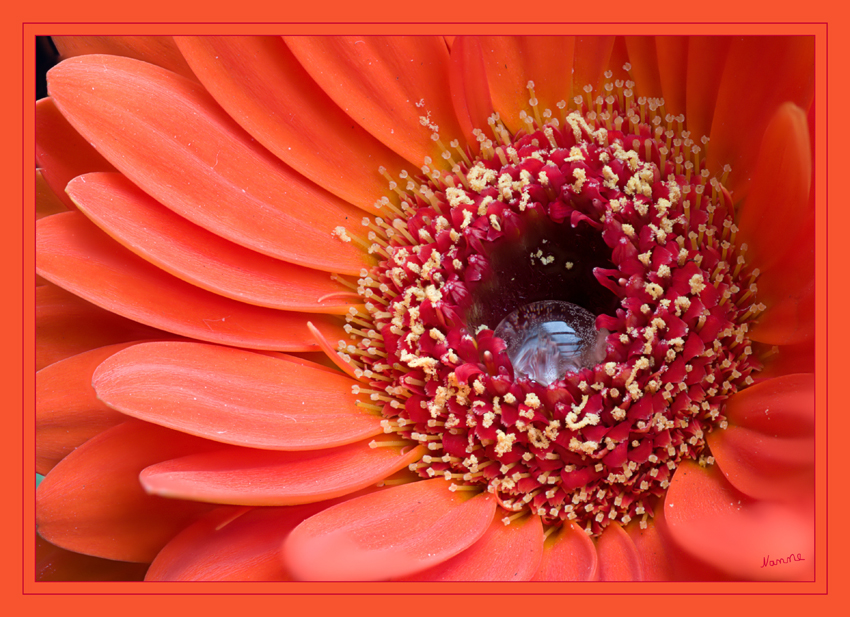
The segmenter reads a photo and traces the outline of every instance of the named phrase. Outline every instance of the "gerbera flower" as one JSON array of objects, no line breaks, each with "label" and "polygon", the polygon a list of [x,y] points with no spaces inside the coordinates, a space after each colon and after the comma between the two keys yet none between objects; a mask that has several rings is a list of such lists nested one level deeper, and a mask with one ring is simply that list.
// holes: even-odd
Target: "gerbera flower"
[{"label": "gerbera flower", "polygon": [[146,564],[148,580],[526,580],[811,579],[813,568],[813,298],[814,228],[809,131],[813,93],[813,42],[810,38],[484,37],[233,37],[219,38],[57,40],[66,59],[48,74],[49,96],[38,107],[38,160],[46,187],[38,207],[48,215],[38,224],[39,319],[38,434],[38,532],[52,545],[88,556]]}]

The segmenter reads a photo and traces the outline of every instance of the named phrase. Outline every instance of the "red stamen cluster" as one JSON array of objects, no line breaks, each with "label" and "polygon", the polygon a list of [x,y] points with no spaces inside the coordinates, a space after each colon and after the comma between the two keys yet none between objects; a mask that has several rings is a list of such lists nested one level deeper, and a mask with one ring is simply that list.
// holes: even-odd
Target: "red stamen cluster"
[{"label": "red stamen cluster", "polygon": [[[426,446],[431,453],[410,467],[424,477],[445,476],[458,489],[489,489],[507,511],[534,511],[549,525],[574,519],[591,534],[598,534],[612,521],[625,523],[640,516],[644,524],[681,459],[714,462],[705,452],[705,436],[717,427],[725,428],[724,399],[753,381],[750,375],[757,367],[747,337],[748,321],[764,307],[752,303],[757,273],[745,270],[742,247],[736,246],[731,197],[719,181],[711,179],[687,133],[672,130],[683,119],[658,115],[659,104],[622,96],[611,99],[599,116],[584,107],[557,120],[548,113],[544,124],[525,117],[530,130],[511,137],[496,117],[490,124],[499,146],[479,134],[480,156],[454,165],[454,172],[438,180],[409,180],[407,194],[393,220],[364,220],[382,261],[358,282],[369,313],[351,311],[348,329],[355,341],[341,344],[340,352],[370,388],[356,388],[373,399],[361,405],[383,411],[386,430]],[[486,255],[499,242],[521,237],[527,217],[585,228],[599,234],[610,249],[612,268],[594,270],[595,279],[621,299],[615,315],[599,315],[596,327],[609,330],[605,361],[547,386],[515,377],[502,340],[493,336],[494,323],[469,332],[466,319],[479,283],[492,275]],[[550,260],[544,245],[531,259]],[[581,262],[557,265],[581,269]]]}]

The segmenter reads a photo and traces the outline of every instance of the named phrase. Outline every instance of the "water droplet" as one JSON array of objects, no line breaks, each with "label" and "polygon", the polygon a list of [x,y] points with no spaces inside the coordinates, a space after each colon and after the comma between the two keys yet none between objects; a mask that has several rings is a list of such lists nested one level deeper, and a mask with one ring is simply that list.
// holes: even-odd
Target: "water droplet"
[{"label": "water droplet", "polygon": [[580,306],[561,301],[541,301],[528,304],[511,313],[503,319],[495,329],[494,334],[505,341],[507,347],[506,352],[514,368],[517,377],[526,377],[546,386],[562,378],[569,372],[576,372],[582,368],[594,366],[605,359],[605,337],[610,333],[604,329],[597,331],[595,325],[595,316]]}]

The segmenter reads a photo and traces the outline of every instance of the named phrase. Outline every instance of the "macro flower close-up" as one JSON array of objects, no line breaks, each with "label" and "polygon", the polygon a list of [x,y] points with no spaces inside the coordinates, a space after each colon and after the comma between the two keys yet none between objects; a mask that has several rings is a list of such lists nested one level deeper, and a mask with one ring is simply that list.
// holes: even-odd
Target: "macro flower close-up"
[{"label": "macro flower close-up", "polygon": [[36,472],[45,476],[36,493],[37,575],[40,580],[245,581],[809,581],[814,579],[815,210],[813,189],[814,37],[797,36],[345,36],[95,37],[53,37],[61,61],[47,73],[48,96],[36,105],[37,213],[37,313]]}]

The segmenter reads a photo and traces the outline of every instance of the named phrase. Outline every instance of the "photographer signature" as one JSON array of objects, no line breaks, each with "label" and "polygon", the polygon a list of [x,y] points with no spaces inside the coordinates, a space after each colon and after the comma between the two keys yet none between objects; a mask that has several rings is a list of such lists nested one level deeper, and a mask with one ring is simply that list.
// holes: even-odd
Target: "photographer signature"
[{"label": "photographer signature", "polygon": [[763,563],[762,568],[769,566],[775,566],[800,561],[804,561],[800,553],[795,554],[791,553],[787,557],[783,558],[770,559],[770,555],[765,556]]}]

